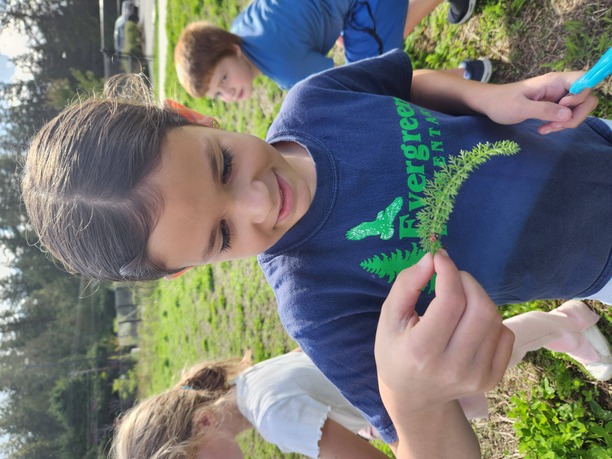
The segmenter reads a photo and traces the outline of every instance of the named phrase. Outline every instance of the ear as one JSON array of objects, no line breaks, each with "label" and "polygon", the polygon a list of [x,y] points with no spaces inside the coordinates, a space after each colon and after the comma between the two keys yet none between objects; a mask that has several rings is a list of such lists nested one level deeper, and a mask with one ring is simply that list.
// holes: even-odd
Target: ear
[{"label": "ear", "polygon": [[233,46],[235,51],[235,55],[240,58],[241,57],[243,56],[243,53],[241,48],[240,45],[236,44],[231,45]]},{"label": "ear", "polygon": [[213,414],[211,413],[203,413],[199,415],[194,419],[194,424],[197,429],[199,430],[212,427],[215,423],[215,418]]},{"label": "ear", "polygon": [[220,128],[219,122],[215,118],[208,116],[203,115],[198,112],[170,99],[165,99],[163,102],[163,107],[168,110],[178,114],[190,122],[204,126],[214,128]]},{"label": "ear", "polygon": [[182,270],[175,273],[164,276],[165,281],[166,280],[170,280],[175,279],[179,277],[189,270],[193,267],[183,268]]}]

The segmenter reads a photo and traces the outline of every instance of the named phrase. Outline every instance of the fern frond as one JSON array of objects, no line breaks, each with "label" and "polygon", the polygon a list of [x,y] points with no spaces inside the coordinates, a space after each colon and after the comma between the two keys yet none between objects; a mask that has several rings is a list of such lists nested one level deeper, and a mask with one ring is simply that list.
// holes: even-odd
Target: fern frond
[{"label": "fern frond", "polygon": [[492,146],[489,142],[483,144],[479,143],[472,150],[468,152],[462,150],[458,156],[450,156],[446,165],[442,166],[434,175],[433,180],[428,180],[424,193],[424,206],[416,216],[419,223],[417,231],[421,240],[420,244],[424,250],[434,253],[441,248],[440,235],[444,232],[446,225],[454,206],[460,188],[472,171],[494,156],[508,156],[516,154],[520,149],[518,144],[508,140],[495,142]]}]

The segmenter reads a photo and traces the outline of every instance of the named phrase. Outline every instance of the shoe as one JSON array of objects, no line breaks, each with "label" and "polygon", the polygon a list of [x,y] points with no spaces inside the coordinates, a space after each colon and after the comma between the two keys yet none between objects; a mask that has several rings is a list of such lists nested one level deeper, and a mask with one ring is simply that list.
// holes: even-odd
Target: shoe
[{"label": "shoe", "polygon": [[[580,339],[577,346],[573,345],[574,349],[566,354],[571,357],[582,365],[593,378],[600,381],[605,381],[612,378],[612,353],[608,339],[602,334],[596,324],[600,317],[583,302],[578,300],[571,300],[564,303],[551,313],[559,313],[571,319],[576,327],[577,331],[581,331]],[[557,345],[564,346],[559,341]],[[553,351],[558,349],[551,348]]]},{"label": "shoe", "polygon": [[475,8],[476,0],[448,0],[450,6],[447,17],[447,22],[454,25],[459,25],[465,23],[471,16]]},{"label": "shoe", "polygon": [[582,333],[582,334],[586,339],[595,349],[601,358],[597,361],[585,362],[581,362],[587,371],[597,380],[602,381],[606,381],[612,378],[612,354],[610,349],[610,345],[608,341],[596,325],[593,325]]},{"label": "shoe", "polygon": [[464,78],[470,80],[477,81],[485,83],[489,81],[492,75],[492,65],[491,61],[487,58],[480,58],[476,60],[465,60],[460,63],[459,67],[464,69]]}]

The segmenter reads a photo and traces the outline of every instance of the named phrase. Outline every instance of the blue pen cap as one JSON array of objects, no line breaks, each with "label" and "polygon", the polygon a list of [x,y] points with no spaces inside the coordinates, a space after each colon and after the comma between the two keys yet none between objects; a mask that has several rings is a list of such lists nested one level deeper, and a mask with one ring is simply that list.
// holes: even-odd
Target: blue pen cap
[{"label": "blue pen cap", "polygon": [[612,48],[611,46],[591,69],[571,85],[569,92],[576,95],[586,88],[592,88],[611,74],[612,74]]}]

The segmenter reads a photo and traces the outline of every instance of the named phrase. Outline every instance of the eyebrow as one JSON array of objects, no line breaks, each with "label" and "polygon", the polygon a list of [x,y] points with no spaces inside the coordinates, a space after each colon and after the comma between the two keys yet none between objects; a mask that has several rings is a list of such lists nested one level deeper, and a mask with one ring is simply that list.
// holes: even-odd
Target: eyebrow
[{"label": "eyebrow", "polygon": [[[208,156],[212,182],[217,181],[220,173],[217,150],[215,148],[211,139],[205,136],[204,147],[204,154]],[[207,245],[202,254],[202,261],[207,264],[209,259],[213,253],[216,245],[218,230],[218,225],[215,225],[211,230]]]}]

